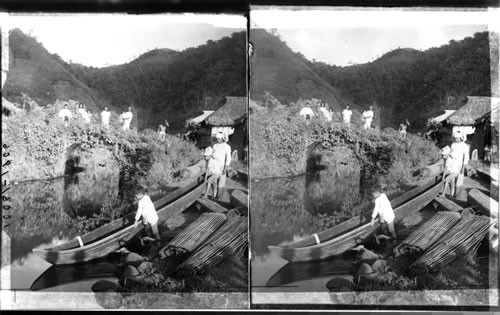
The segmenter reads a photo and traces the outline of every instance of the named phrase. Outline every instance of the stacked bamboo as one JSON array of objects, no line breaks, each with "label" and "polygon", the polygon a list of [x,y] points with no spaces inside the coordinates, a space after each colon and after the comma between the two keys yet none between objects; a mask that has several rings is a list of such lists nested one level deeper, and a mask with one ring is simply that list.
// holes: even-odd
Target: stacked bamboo
[{"label": "stacked bamboo", "polygon": [[160,258],[162,258],[181,255],[186,256],[188,255],[205,240],[226,221],[226,215],[219,213],[204,213],[196,220],[181,232],[168,244],[159,251]]},{"label": "stacked bamboo", "polygon": [[489,217],[473,215],[464,215],[462,219],[452,228],[422,256],[410,266],[410,274],[415,275],[437,270],[448,264],[460,256],[475,252],[481,241],[488,231],[491,225],[496,223],[491,221]]},{"label": "stacked bamboo", "polygon": [[430,219],[411,234],[400,244],[394,248],[394,253],[395,257],[406,254],[415,255],[419,255],[432,246],[442,236],[460,220],[461,216],[459,213],[453,212],[438,212]]},{"label": "stacked bamboo", "polygon": [[229,255],[241,255],[248,246],[248,230],[247,217],[230,217],[224,226],[223,226],[215,233],[210,238],[205,244],[177,268],[177,272],[184,276],[187,276],[202,273],[214,267]]}]

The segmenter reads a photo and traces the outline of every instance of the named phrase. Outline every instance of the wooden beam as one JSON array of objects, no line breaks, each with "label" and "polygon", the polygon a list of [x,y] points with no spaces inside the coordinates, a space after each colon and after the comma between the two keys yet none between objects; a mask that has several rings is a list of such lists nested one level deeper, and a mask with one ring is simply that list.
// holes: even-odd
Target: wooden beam
[{"label": "wooden beam", "polygon": [[227,213],[228,209],[227,209],[224,207],[213,201],[206,198],[200,198],[197,200],[197,204],[198,204],[205,209],[210,211],[212,212],[223,213]]},{"label": "wooden beam", "polygon": [[248,211],[248,204],[249,200],[248,199],[248,195],[243,192],[244,191],[239,190],[235,190],[231,193],[230,198],[230,200],[231,206],[236,208],[239,209],[243,209]]},{"label": "wooden beam", "polygon": [[471,189],[468,194],[468,201],[472,206],[476,206],[477,208],[482,214],[498,219],[498,202],[488,196],[477,189]]},{"label": "wooden beam", "polygon": [[434,198],[435,203],[436,202],[443,208],[447,211],[457,212],[462,210],[465,209],[447,198],[437,196],[439,197]]}]

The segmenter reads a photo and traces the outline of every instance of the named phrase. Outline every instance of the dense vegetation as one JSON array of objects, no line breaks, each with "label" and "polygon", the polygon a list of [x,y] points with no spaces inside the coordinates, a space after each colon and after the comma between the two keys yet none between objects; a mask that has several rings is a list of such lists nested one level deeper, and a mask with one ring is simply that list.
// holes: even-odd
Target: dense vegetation
[{"label": "dense vegetation", "polygon": [[[253,62],[252,95],[257,101],[264,97],[266,90],[275,96],[283,103],[290,103],[300,96],[309,98],[314,97],[322,99],[337,107],[336,99],[341,107],[350,102],[359,109],[376,103],[380,109],[381,126],[396,128],[403,119],[408,118],[413,130],[424,128],[428,118],[438,115],[445,109],[456,109],[461,105],[459,101],[463,96],[490,96],[490,49],[488,32],[477,33],[460,41],[451,41],[446,45],[421,52],[416,50],[407,48],[390,51],[375,61],[365,64],[341,67],[308,60],[299,53],[294,53],[278,37],[261,30],[251,31],[251,40],[254,44],[256,53]],[[303,81],[307,81],[306,88],[301,88]],[[339,112],[340,107],[334,109]]]},{"label": "dense vegetation", "polygon": [[168,119],[173,129],[178,130],[183,127],[186,119],[197,115],[203,109],[217,109],[226,96],[246,96],[246,32],[233,33],[231,37],[226,37],[216,41],[210,40],[204,45],[178,52],[167,49],[158,49],[147,52],[130,63],[103,68],[87,67],[62,60],[59,56],[50,54],[39,42],[17,30],[13,30],[10,35],[10,43],[13,61],[5,87],[5,97],[11,101],[22,104],[22,93],[26,93],[42,106],[52,103],[57,99],[74,99],[85,104],[95,112],[107,105],[119,112],[132,105],[138,112],[139,128],[156,128],[162,119]]}]

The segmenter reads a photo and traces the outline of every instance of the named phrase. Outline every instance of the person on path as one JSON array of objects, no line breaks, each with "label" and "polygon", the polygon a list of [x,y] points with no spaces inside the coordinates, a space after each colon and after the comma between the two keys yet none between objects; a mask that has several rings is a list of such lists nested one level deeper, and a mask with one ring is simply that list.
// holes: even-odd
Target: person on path
[{"label": "person on path", "polygon": [[363,129],[365,129],[366,130],[371,128],[371,123],[374,117],[373,106],[370,106],[368,111],[364,111],[362,116],[364,120],[364,124]]},{"label": "person on path", "polygon": [[60,117],[64,123],[66,128],[68,125],[70,120],[73,116],[71,112],[68,108],[68,103],[64,104],[63,109],[59,112],[58,117]]},{"label": "person on path", "polygon": [[395,230],[394,223],[395,215],[390,202],[380,185],[376,185],[370,190],[375,200],[375,205],[372,213],[372,217],[370,225],[373,226],[377,217],[379,222],[382,226],[384,230],[388,229],[391,234],[393,238],[393,242],[397,240],[397,235]]},{"label": "person on path", "polygon": [[[216,139],[217,143],[213,145],[213,158],[215,159],[217,167],[221,170],[220,173],[225,176],[230,166],[231,160],[231,147],[226,143],[225,138],[222,132],[218,132],[216,135]],[[221,180],[219,182],[219,188],[223,188],[225,183],[220,183],[224,176],[221,176]],[[222,196],[224,189],[219,189],[218,197]]]},{"label": "person on path", "polygon": [[443,183],[443,190],[441,193],[442,196],[445,196],[446,192],[448,186],[450,186],[450,196],[454,196],[455,192],[455,186],[456,180],[460,172],[460,162],[452,157],[451,156],[451,150],[448,145],[441,150],[441,154],[444,161],[444,168],[442,181]]},{"label": "person on path", "polygon": [[314,115],[314,113],[310,106],[310,102],[308,101],[305,106],[306,107],[303,107],[299,113],[300,117],[301,116],[305,118],[307,126],[309,124],[311,120]]},{"label": "person on path", "polygon": [[451,144],[451,152],[450,154],[452,158],[458,162],[460,168],[459,175],[456,181],[456,187],[455,192],[456,196],[460,195],[462,191],[463,182],[464,178],[465,168],[469,161],[469,146],[465,142],[465,136],[460,133],[456,132],[453,136],[454,143]]},{"label": "person on path", "polygon": [[123,126],[123,130],[130,130],[130,126],[133,116],[131,107],[129,107],[127,112],[125,112],[121,115]]},{"label": "person on path", "polygon": [[325,120],[329,122],[332,121],[332,115],[327,106],[325,102],[321,102],[320,106],[319,111],[322,112],[323,116],[324,116]]},{"label": "person on path", "polygon": [[[157,240],[161,240],[157,224],[159,219],[154,205],[147,193],[146,189],[139,187],[136,192],[136,200],[138,200],[138,209],[135,217],[134,228],[138,227],[139,220],[142,219],[142,224],[146,227],[150,228],[154,236]],[[146,229],[147,233],[150,234],[149,230]]]},{"label": "person on path", "polygon": [[161,122],[158,128],[159,138],[162,142],[163,141],[166,139],[166,126],[162,123]]},{"label": "person on path", "polygon": [[407,132],[407,128],[409,125],[409,123],[407,119],[399,125],[399,130],[400,136],[404,139],[406,139]]},{"label": "person on path", "polygon": [[350,127],[350,121],[352,116],[352,112],[349,105],[347,105],[345,109],[342,112],[343,122],[346,126]]},{"label": "person on path", "polygon": [[204,157],[206,162],[205,183],[207,184],[205,193],[203,197],[207,199],[211,186],[213,193],[213,198],[217,198],[217,191],[218,193],[217,186],[218,180],[222,174],[222,170],[215,160],[213,156],[214,151],[211,147],[207,147],[204,153]]},{"label": "person on path", "polygon": [[92,115],[91,111],[88,108],[87,110],[84,116],[83,116],[85,123],[91,123],[91,119]]},{"label": "person on path", "polygon": [[101,122],[104,127],[109,127],[110,118],[111,114],[107,107],[105,107],[105,108],[101,113]]},{"label": "person on path", "polygon": [[85,117],[87,113],[86,111],[83,103],[79,103],[78,105],[77,114],[80,115],[81,118],[85,120]]}]

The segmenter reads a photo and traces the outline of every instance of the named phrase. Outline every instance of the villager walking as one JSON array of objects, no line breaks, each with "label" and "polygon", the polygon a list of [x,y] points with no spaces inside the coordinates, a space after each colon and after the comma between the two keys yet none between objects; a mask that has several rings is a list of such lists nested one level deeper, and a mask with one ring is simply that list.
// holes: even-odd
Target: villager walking
[{"label": "villager walking", "polygon": [[371,124],[374,117],[373,106],[370,106],[369,109],[370,110],[364,111],[362,116],[364,120],[363,130],[364,129],[366,130],[371,128]]},{"label": "villager walking", "polygon": [[108,109],[108,107],[104,107],[106,108],[101,112],[101,122],[104,127],[109,127],[109,125],[111,113]]},{"label": "villager walking", "polygon": [[161,123],[160,124],[158,128],[159,139],[162,141],[164,141],[166,138],[166,127],[163,122]]},{"label": "villager walking", "polygon": [[303,107],[299,113],[299,115],[303,117],[306,121],[307,126],[308,125],[314,115],[314,113],[310,106],[310,102],[308,101],[307,100],[305,107]]},{"label": "villager walking", "polygon": [[77,114],[78,115],[83,119],[85,120],[86,112],[85,108],[83,103],[79,103],[78,105]]},{"label": "villager walking", "polygon": [[352,115],[352,110],[351,112],[350,107],[348,104],[345,109],[342,112],[343,122],[346,126],[350,127],[350,123]]},{"label": "villager walking", "polygon": [[221,131],[216,134],[216,139],[217,143],[213,145],[213,151],[214,149],[213,157],[216,161],[216,165],[221,169],[221,176],[219,180],[219,186],[218,197],[220,198],[224,190],[225,184],[226,174],[229,168],[231,161],[231,147],[226,143],[227,139],[225,139],[224,135]]},{"label": "villager walking", "polygon": [[213,156],[214,151],[213,151],[212,147],[207,147],[204,152],[204,156],[206,163],[205,181],[206,185],[206,189],[204,197],[207,198],[211,187],[213,194],[213,198],[216,198],[218,189],[217,188],[218,180],[222,174],[222,170]]},{"label": "villager walking", "polygon": [[83,117],[85,123],[91,123],[91,119],[92,115],[91,111],[88,109],[87,109],[84,116]]},{"label": "villager walking", "polygon": [[469,161],[469,146],[465,142],[465,136],[457,131],[453,136],[454,143],[451,144],[451,157],[458,162],[460,170],[456,180],[456,184],[455,195],[452,196],[457,196],[461,194],[464,178],[465,168]]},{"label": "villager walking", "polygon": [[377,217],[379,222],[382,226],[384,230],[388,229],[391,234],[393,238],[393,242],[397,240],[397,235],[395,230],[394,223],[395,215],[390,202],[380,185],[375,185],[371,190],[372,195],[375,199],[375,205],[373,210],[372,217],[370,224],[373,226]]},{"label": "villager walking", "polygon": [[[134,228],[137,228],[140,219],[142,219],[142,224],[146,227],[150,228],[154,236],[157,240],[161,239],[158,229],[158,216],[154,205],[147,193],[146,189],[139,187],[136,191],[136,198],[138,201],[138,209],[135,217]],[[147,233],[150,234],[149,230],[147,228]]]},{"label": "villager walking", "polygon": [[444,163],[443,180],[442,178],[443,186],[443,190],[441,193],[444,197],[448,186],[450,186],[450,196],[454,196],[455,192],[455,183],[460,171],[460,162],[452,157],[451,156],[451,150],[449,146],[445,146],[441,151],[442,158],[444,159]]},{"label": "villager walking", "polygon": [[407,134],[407,127],[410,125],[408,120],[406,118],[405,121],[400,124],[399,127],[399,131],[401,138],[405,139]]},{"label": "villager walking", "polygon": [[68,125],[70,120],[73,116],[71,112],[68,108],[68,103],[64,104],[63,109],[59,112],[58,117],[60,117],[64,123],[66,128]]},{"label": "villager walking", "polygon": [[123,125],[123,130],[129,130],[132,119],[133,118],[132,109],[133,108],[129,107],[127,112],[122,113],[121,117]]}]

